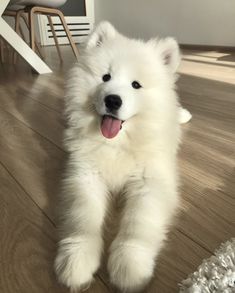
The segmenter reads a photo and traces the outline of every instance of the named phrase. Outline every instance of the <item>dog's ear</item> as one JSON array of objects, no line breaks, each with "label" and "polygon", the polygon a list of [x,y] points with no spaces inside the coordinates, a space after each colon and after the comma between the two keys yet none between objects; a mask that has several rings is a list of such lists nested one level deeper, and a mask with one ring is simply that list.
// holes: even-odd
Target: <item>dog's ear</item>
[{"label": "dog's ear", "polygon": [[181,57],[180,51],[179,48],[177,41],[173,38],[169,37],[170,38],[161,39],[154,42],[158,43],[156,45],[157,49],[160,54],[160,56],[162,59],[164,63],[168,68],[171,73],[175,73],[180,63]]},{"label": "dog's ear", "polygon": [[117,33],[115,29],[109,22],[105,21],[103,21],[97,26],[91,34],[87,41],[86,46],[86,48],[90,49],[91,48],[100,46],[106,41],[115,37]]}]

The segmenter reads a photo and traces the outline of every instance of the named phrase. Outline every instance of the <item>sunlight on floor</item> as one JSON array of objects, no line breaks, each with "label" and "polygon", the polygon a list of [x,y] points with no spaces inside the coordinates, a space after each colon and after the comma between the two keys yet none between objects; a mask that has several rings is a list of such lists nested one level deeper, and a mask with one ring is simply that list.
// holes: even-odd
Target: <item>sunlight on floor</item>
[{"label": "sunlight on floor", "polygon": [[214,80],[218,81],[227,82],[225,83],[235,84],[235,52],[222,53],[215,51],[194,51],[184,50],[183,52],[182,61],[179,69],[179,73],[186,73],[191,75]]}]

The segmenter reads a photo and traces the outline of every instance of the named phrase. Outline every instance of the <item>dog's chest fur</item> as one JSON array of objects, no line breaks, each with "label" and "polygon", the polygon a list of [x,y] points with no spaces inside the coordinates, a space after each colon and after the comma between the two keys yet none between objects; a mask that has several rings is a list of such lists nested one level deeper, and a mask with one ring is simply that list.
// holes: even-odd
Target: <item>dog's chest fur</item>
[{"label": "dog's chest fur", "polygon": [[140,160],[138,160],[136,154],[128,149],[125,149],[119,146],[113,146],[103,145],[100,149],[90,155],[93,162],[94,162],[95,166],[107,185],[111,189],[119,189],[123,186],[130,176],[137,172],[141,172],[144,168],[144,167]]},{"label": "dog's chest fur", "polygon": [[[115,144],[115,143],[110,144],[106,143],[108,144],[103,144],[95,149],[89,152],[89,161],[92,162],[93,167],[102,177],[109,190],[112,191],[112,190],[117,191],[123,188],[130,179],[148,177],[149,172],[152,176],[157,173],[154,170],[158,165],[162,163],[157,152],[151,154],[148,150],[140,147],[137,148],[130,145]],[[160,156],[163,157],[163,154]]]}]

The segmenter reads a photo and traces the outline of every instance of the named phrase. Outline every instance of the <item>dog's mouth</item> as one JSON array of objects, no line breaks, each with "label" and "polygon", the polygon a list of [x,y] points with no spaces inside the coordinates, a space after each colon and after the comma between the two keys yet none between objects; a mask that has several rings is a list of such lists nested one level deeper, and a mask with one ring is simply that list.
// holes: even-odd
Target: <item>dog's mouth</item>
[{"label": "dog's mouth", "polygon": [[104,115],[101,122],[101,131],[104,137],[110,139],[116,137],[120,130],[121,130],[123,121],[117,118],[110,115]]}]

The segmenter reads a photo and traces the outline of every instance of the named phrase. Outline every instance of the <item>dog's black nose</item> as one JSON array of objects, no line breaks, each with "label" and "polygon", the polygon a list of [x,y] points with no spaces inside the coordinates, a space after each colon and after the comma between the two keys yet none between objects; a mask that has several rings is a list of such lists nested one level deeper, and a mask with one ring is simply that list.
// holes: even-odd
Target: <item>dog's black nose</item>
[{"label": "dog's black nose", "polygon": [[111,94],[111,95],[106,96],[104,100],[105,102],[105,104],[108,110],[111,111],[117,110],[121,107],[122,103],[122,101],[120,97],[121,96]]}]

